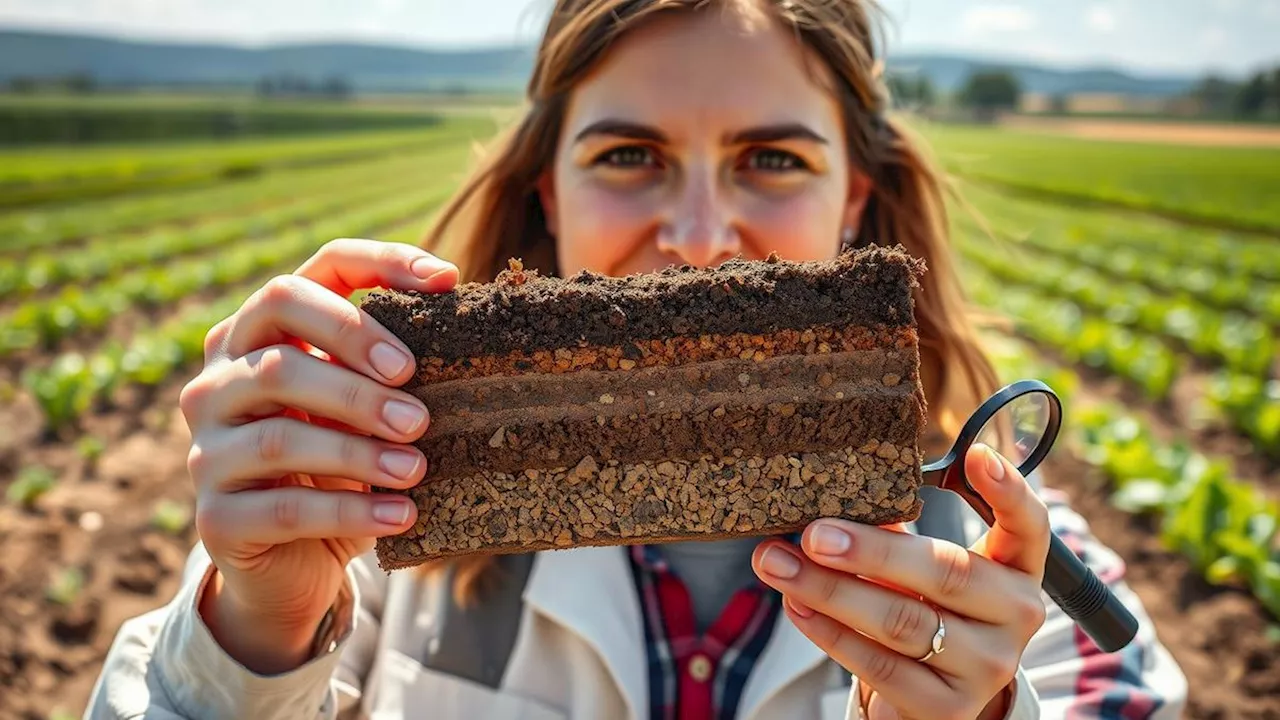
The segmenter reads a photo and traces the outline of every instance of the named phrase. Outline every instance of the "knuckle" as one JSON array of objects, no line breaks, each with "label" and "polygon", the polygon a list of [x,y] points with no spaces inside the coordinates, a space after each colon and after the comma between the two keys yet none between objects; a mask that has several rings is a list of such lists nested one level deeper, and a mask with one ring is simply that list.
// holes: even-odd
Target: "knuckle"
[{"label": "knuckle", "polygon": [[330,239],[316,252],[316,257],[341,256],[353,254],[362,242],[356,238],[342,237]]},{"label": "knuckle", "polygon": [[1002,685],[1017,672],[1017,663],[1009,653],[988,650],[979,650],[974,657],[975,665],[980,677],[998,681],[997,685]]},{"label": "knuckle", "polygon": [[280,274],[267,281],[257,293],[257,303],[273,314],[277,313],[284,307],[294,302],[300,293],[300,278],[290,274]]},{"label": "knuckle", "polygon": [[189,425],[193,424],[196,417],[200,415],[202,407],[207,400],[210,392],[202,374],[186,383],[181,389],[178,400],[178,405],[185,419]]},{"label": "knuckle", "polygon": [[867,558],[872,570],[880,570],[892,567],[894,551],[894,543],[881,533],[868,533],[869,537],[866,543],[867,549]]},{"label": "knuckle", "polygon": [[1011,604],[1017,626],[1027,636],[1032,635],[1042,627],[1047,618],[1047,610],[1043,601],[1038,594],[1021,596]]},{"label": "knuckle", "polygon": [[228,317],[217,322],[209,329],[204,338],[203,345],[203,352],[206,364],[210,364],[221,358],[225,351],[224,346],[230,330],[232,318]]},{"label": "knuckle", "polygon": [[188,453],[187,462],[188,473],[196,487],[203,485],[213,460],[209,452],[198,442],[193,442]]},{"label": "knuckle", "polygon": [[289,348],[282,346],[274,346],[264,349],[259,355],[259,359],[256,365],[255,375],[257,383],[263,390],[279,390],[290,385],[297,368],[295,353]]},{"label": "knuckle", "polygon": [[821,605],[830,607],[836,600],[840,590],[840,578],[836,573],[830,572],[820,572],[817,590],[817,597]]},{"label": "knuckle", "polygon": [[353,307],[343,307],[339,317],[334,321],[333,334],[336,347],[354,348],[365,344],[372,345],[366,338],[366,329],[361,325],[358,311]]},{"label": "knuckle", "polygon": [[341,393],[342,407],[349,417],[356,417],[367,411],[366,405],[370,405],[369,390],[365,384],[352,377],[344,384]]},{"label": "knuckle", "polygon": [[339,452],[341,461],[346,468],[354,469],[363,468],[371,463],[364,442],[355,435],[343,434],[339,444]]},{"label": "knuckle", "polygon": [[335,504],[335,528],[346,528],[358,526],[366,516],[363,498],[350,495],[340,496]]},{"label": "knuckle", "polygon": [[872,651],[866,658],[866,673],[870,682],[879,685],[888,685],[900,671],[899,661],[895,655],[886,652]]},{"label": "knuckle", "polygon": [[271,500],[270,517],[273,524],[278,528],[285,530],[292,530],[298,528],[301,522],[301,505],[300,498],[292,493],[282,493]]},{"label": "knuckle", "polygon": [[939,590],[942,596],[950,598],[961,597],[970,591],[972,585],[974,569],[971,556],[968,551],[958,546],[951,546],[942,556],[939,568]]},{"label": "knuckle", "polygon": [[900,596],[891,601],[884,622],[884,631],[889,639],[896,642],[903,643],[915,639],[920,633],[924,626],[924,605],[904,596]]},{"label": "knuckle", "polygon": [[268,419],[257,422],[256,443],[257,456],[266,466],[272,466],[279,462],[287,453],[291,433],[289,424],[279,419]]},{"label": "knuckle", "polygon": [[195,528],[199,537],[207,544],[214,544],[225,538],[226,524],[224,520],[225,516],[214,496],[201,494],[197,498],[193,519]]}]

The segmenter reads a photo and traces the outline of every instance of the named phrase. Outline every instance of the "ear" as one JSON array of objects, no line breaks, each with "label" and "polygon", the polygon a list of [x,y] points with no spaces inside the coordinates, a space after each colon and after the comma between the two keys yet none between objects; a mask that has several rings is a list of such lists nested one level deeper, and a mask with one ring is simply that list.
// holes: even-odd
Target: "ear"
[{"label": "ear", "polygon": [[548,167],[539,177],[536,183],[536,187],[543,210],[549,234],[553,237],[559,236],[558,221],[558,208],[556,201],[554,175],[553,170]]},{"label": "ear", "polygon": [[870,177],[856,169],[851,169],[849,191],[846,202],[843,227],[847,227],[856,229],[860,227],[863,213],[873,188]]}]

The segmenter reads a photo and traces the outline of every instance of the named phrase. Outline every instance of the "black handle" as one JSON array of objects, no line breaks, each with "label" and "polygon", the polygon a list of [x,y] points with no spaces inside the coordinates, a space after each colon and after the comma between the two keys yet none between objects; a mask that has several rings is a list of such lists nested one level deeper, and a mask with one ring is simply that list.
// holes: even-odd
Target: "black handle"
[{"label": "black handle", "polygon": [[1114,652],[1123,648],[1136,636],[1138,621],[1101,580],[1066,545],[1055,533],[1051,533],[1051,544],[1046,561],[1045,573],[1042,585],[1046,592],[1064,612],[1074,620],[1104,652]]}]

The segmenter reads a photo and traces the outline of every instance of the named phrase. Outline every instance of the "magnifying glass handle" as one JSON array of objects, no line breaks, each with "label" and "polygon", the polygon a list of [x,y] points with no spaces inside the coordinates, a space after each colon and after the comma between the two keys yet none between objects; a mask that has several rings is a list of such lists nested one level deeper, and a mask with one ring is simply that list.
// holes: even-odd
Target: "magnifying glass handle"
[{"label": "magnifying glass handle", "polygon": [[1123,648],[1135,637],[1139,622],[1091,569],[1084,564],[1055,533],[1051,533],[1051,544],[1047,558],[1042,587],[1061,609],[1076,622],[1104,652],[1114,652]]}]

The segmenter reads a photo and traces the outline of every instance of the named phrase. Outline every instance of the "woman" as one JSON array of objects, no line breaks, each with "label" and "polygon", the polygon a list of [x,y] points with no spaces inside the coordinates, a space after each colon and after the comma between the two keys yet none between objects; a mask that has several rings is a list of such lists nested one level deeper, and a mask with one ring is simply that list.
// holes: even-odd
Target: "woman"
[{"label": "woman", "polygon": [[[924,380],[934,432],[944,438],[995,386],[995,377],[963,315],[963,299],[951,266],[937,181],[917,148],[885,115],[868,6],[859,0],[559,0],[550,21],[530,85],[531,109],[457,196],[422,249],[350,239],[328,245],[292,275],[272,281],[208,334],[208,366],[185,389],[180,403],[194,435],[190,460],[202,542],[171,605],[124,624],[87,713],[92,717],[238,717],[611,718],[690,717],[781,718],[984,718],[1177,716],[1184,680],[1146,623],[1132,647],[1115,655],[1100,654],[1038,590],[1051,521],[1145,621],[1136,598],[1122,586],[1120,561],[1087,537],[1080,518],[1056,501],[1053,510],[1008,461],[978,448],[965,461],[998,518],[990,532],[947,496],[929,495],[924,516],[911,527],[880,528],[819,520],[800,538],[581,549],[514,558],[383,575],[370,553],[374,537],[399,533],[415,522],[415,509],[395,495],[369,495],[367,485],[408,487],[424,476],[425,460],[409,445],[429,424],[428,408],[396,388],[412,371],[404,345],[344,300],[353,290],[380,285],[442,293],[462,280],[490,278],[511,255],[547,272],[628,274],[679,264],[708,266],[737,255],[803,260],[831,257],[844,245],[899,242],[930,264],[918,302]],[[930,653],[942,621],[946,629],[940,653]]]}]

